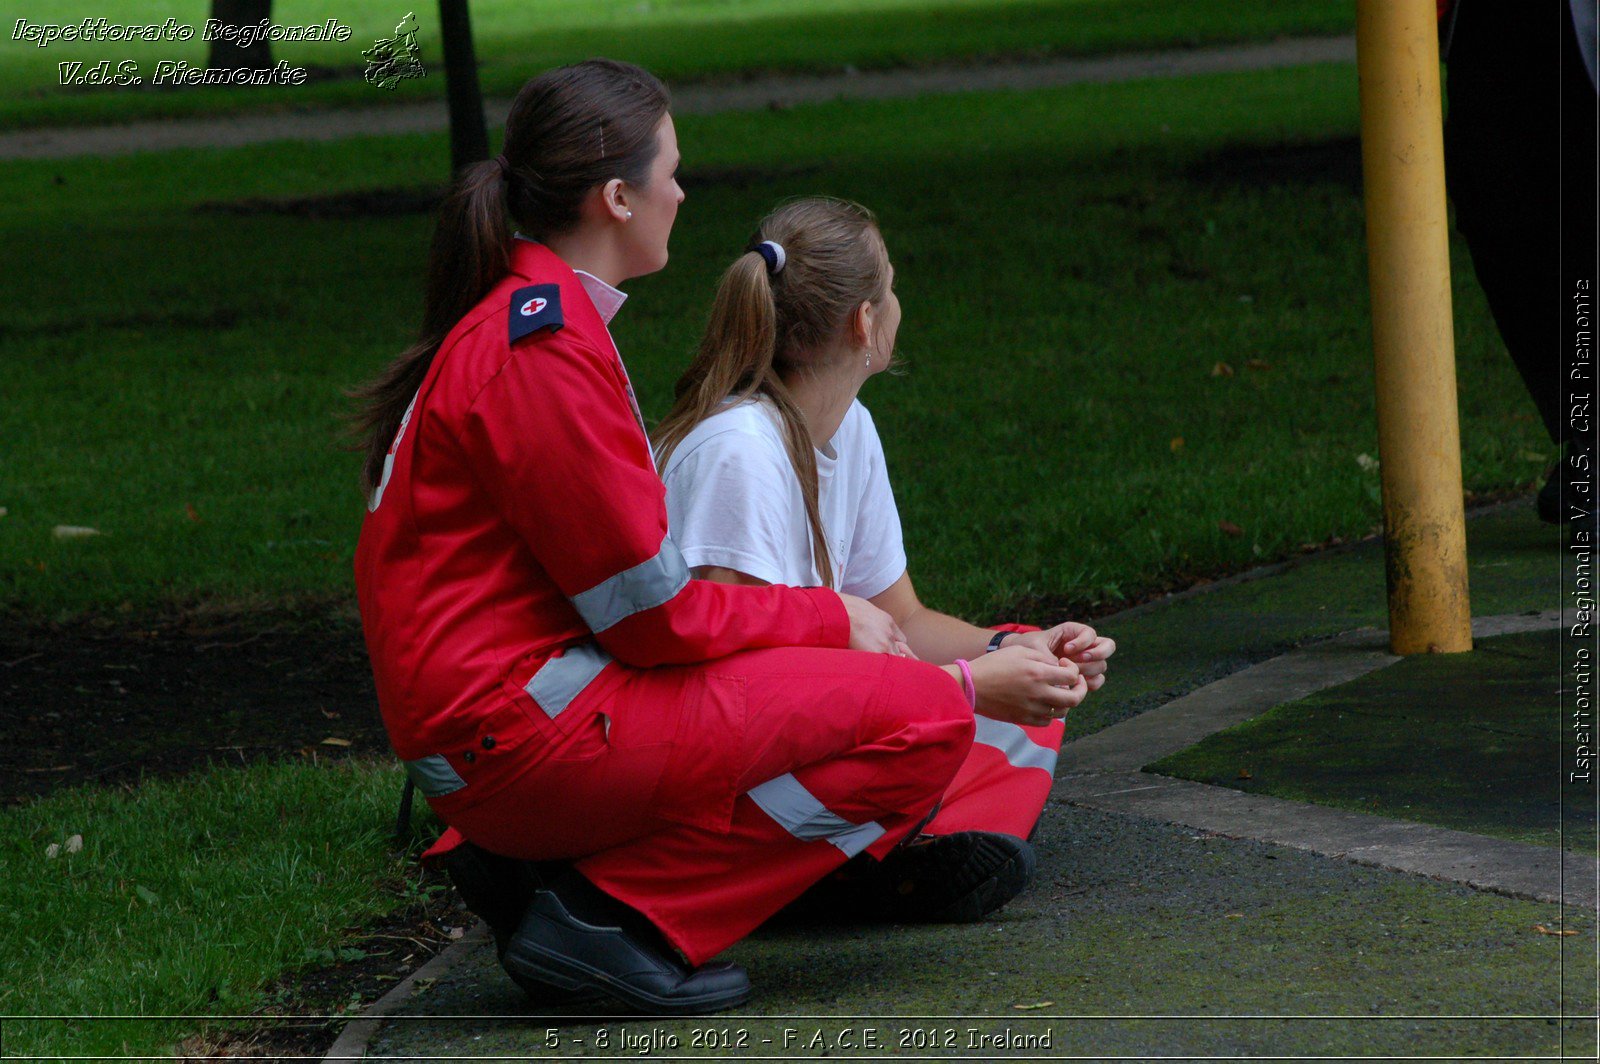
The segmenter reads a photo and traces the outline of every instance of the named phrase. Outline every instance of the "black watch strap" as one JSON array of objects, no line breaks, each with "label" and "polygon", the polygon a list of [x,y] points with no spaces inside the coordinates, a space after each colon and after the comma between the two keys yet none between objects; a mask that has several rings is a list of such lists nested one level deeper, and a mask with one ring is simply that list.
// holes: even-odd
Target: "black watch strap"
[{"label": "black watch strap", "polygon": [[1004,638],[1011,633],[1004,631],[996,633],[989,642],[986,649],[986,653],[992,652],[1000,649]]}]

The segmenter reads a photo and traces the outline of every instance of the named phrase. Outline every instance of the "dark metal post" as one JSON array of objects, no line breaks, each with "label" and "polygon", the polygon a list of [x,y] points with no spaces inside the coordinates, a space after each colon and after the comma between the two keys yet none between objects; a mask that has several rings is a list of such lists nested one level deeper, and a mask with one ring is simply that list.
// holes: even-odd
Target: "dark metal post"
[{"label": "dark metal post", "polygon": [[474,48],[467,0],[440,0],[439,7],[445,69],[451,140],[451,169],[454,174],[467,164],[488,158],[488,137]]}]

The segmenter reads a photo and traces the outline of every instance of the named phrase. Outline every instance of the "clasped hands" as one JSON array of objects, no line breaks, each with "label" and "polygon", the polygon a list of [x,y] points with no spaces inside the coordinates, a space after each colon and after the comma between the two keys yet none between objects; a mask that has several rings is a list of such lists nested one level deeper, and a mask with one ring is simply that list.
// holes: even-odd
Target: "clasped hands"
[{"label": "clasped hands", "polygon": [[[978,711],[993,719],[1037,726],[1061,718],[1104,684],[1109,660],[1117,648],[1114,641],[1097,633],[1092,627],[1078,622],[1064,622],[1044,631],[1006,634],[999,650],[969,659]],[[914,657],[904,632],[890,615],[863,599],[842,594],[852,624],[851,648]]]}]

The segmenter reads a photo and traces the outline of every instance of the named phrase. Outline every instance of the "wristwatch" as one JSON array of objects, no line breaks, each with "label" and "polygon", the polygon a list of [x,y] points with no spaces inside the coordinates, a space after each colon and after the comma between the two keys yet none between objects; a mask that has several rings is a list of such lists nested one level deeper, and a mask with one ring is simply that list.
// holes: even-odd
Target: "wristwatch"
[{"label": "wristwatch", "polygon": [[989,653],[1000,649],[1004,639],[1008,635],[1013,633],[1002,631],[995,634],[988,643],[985,653]]}]

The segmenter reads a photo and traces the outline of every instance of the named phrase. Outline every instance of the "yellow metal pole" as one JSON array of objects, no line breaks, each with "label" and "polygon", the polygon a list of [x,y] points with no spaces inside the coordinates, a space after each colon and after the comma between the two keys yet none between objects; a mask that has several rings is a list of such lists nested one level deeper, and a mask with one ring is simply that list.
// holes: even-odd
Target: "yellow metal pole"
[{"label": "yellow metal pole", "polygon": [[1440,79],[1435,0],[1357,0],[1357,33],[1364,173],[1391,642],[1395,654],[1468,651],[1472,648],[1463,507],[1444,179]]}]

